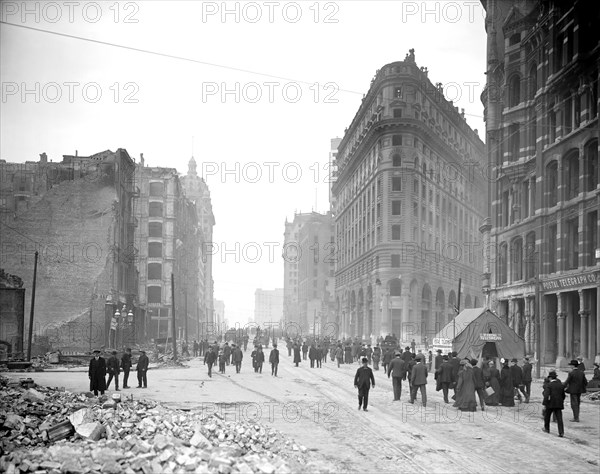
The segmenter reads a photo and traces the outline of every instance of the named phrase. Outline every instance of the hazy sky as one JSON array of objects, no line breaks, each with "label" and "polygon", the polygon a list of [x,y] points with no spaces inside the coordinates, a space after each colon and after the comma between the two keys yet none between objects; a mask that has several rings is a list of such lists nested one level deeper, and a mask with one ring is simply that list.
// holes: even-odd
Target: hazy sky
[{"label": "hazy sky", "polygon": [[270,289],[283,286],[282,244],[285,218],[292,220],[295,212],[328,211],[328,158],[330,138],[342,135],[354,116],[376,70],[393,61],[403,60],[409,49],[414,47],[417,64],[428,68],[431,81],[444,83],[446,97],[466,110],[468,123],[484,138],[483,109],[479,97],[485,83],[485,45],[484,12],[479,1],[439,2],[434,1],[240,2],[146,1],[130,2],[1,2],[0,75],[2,86],[0,121],[0,158],[10,162],[37,161],[43,151],[56,162],[65,154],[89,155],[107,149],[125,148],[137,161],[141,152],[149,166],[175,167],[185,175],[192,150],[210,188],[216,223],[213,240],[218,251],[214,256],[215,297],[225,301],[225,316],[231,322],[246,322],[253,314],[255,288]]}]

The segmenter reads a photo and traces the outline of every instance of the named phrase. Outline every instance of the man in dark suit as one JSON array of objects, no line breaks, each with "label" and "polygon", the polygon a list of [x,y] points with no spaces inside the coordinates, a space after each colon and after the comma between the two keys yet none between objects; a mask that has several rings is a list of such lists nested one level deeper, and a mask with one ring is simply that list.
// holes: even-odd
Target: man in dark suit
[{"label": "man in dark suit", "polygon": [[457,352],[453,351],[452,353],[451,351],[451,357],[449,360],[450,364],[452,367],[452,386],[454,393],[455,397],[456,395],[456,387],[458,380],[458,376],[460,369],[460,360],[457,356]]},{"label": "man in dark suit", "polygon": [[100,350],[94,350],[94,357],[90,361],[88,373],[89,378],[90,382],[90,391],[93,391],[94,395],[98,397],[98,390],[102,396],[106,388],[106,382],[105,378],[106,374],[106,362],[104,358],[100,357]]},{"label": "man in dark suit", "polygon": [[449,361],[449,357],[446,355],[443,357],[443,361],[439,369],[438,376],[438,381],[440,384],[443,392],[444,402],[449,404],[448,395],[449,389],[453,383],[453,367]]},{"label": "man in dark suit", "polygon": [[237,346],[235,346],[232,351],[232,363],[235,365],[236,369],[236,373],[240,373],[242,360],[243,360],[243,353],[241,347]]},{"label": "man in dark suit", "polygon": [[530,395],[531,391],[532,373],[532,365],[531,365],[528,357],[525,357],[523,362],[522,373],[522,381],[524,389],[525,399],[525,403],[529,403]]},{"label": "man in dark suit", "polygon": [[522,370],[520,366],[518,366],[518,362],[516,358],[512,358],[510,365],[510,370],[512,378],[515,393],[517,396],[520,403],[522,401],[521,392],[526,398],[526,395],[523,389],[523,374]]},{"label": "man in dark suit", "polygon": [[412,367],[411,374],[411,398],[410,402],[413,403],[417,395],[417,391],[420,390],[421,394],[422,402],[423,407],[426,407],[427,399],[426,391],[427,377],[427,367],[424,362],[424,356],[420,353],[416,358],[416,364]]},{"label": "man in dark suit", "polygon": [[120,374],[119,366],[119,362],[117,358],[117,351],[112,351],[112,355],[109,358],[107,362],[107,370],[109,375],[108,380],[106,386],[107,391],[110,385],[110,384],[114,376],[115,384],[115,391],[119,391],[119,372]]},{"label": "man in dark suit", "polygon": [[443,362],[442,350],[438,348],[437,353],[437,354],[434,359],[434,366],[433,370],[436,371],[440,368]]},{"label": "man in dark suit", "polygon": [[399,401],[401,397],[402,385],[402,380],[406,380],[406,365],[404,361],[401,357],[401,353],[396,351],[395,357],[390,363],[387,372],[388,378],[392,377],[394,401]]},{"label": "man in dark suit", "polygon": [[359,404],[358,408],[360,411],[361,407],[364,411],[367,411],[369,391],[371,387],[375,388],[375,381],[372,369],[368,365],[368,360],[366,357],[362,359],[362,366],[358,368],[354,379],[354,385],[358,390],[358,398]]},{"label": "man in dark suit", "polygon": [[123,378],[123,389],[129,388],[128,383],[128,379],[131,367],[132,367],[131,354],[131,348],[127,348],[125,352],[121,358],[121,366],[123,370],[124,377]]},{"label": "man in dark suit", "polygon": [[406,346],[404,351],[401,355],[402,359],[408,364],[412,358],[412,354],[409,346]]},{"label": "man in dark suit", "polygon": [[147,372],[149,365],[149,360],[144,350],[140,350],[141,354],[138,360],[137,367],[136,366],[138,383],[138,388],[147,388]]},{"label": "man in dark suit", "polygon": [[587,381],[584,372],[579,369],[579,364],[577,360],[571,360],[569,365],[573,367],[564,384],[565,391],[570,394],[570,401],[573,414],[573,419],[569,420],[572,422],[579,422],[580,402],[581,393],[586,393]]},{"label": "man in dark suit", "polygon": [[273,376],[277,377],[277,373],[279,361],[279,350],[277,349],[277,345],[278,344],[274,343],[273,348],[270,353],[269,358],[269,362],[271,363],[272,369],[272,376]]},{"label": "man in dark suit", "polygon": [[559,380],[555,371],[550,371],[548,377],[549,381],[546,385],[543,392],[543,405],[545,406],[544,419],[544,427],[542,431],[549,433],[550,431],[550,420],[553,413],[554,413],[558,426],[559,437],[564,437],[564,428],[562,415],[562,411],[564,407],[564,402],[565,396],[563,384]]},{"label": "man in dark suit", "polygon": [[479,399],[481,410],[484,411],[485,407],[484,399],[485,401],[483,372],[481,368],[477,366],[478,361],[475,359],[471,359],[470,362],[473,371],[473,375],[474,387]]},{"label": "man in dark suit", "polygon": [[[205,354],[204,358],[204,362],[208,367],[208,376],[212,378],[212,367],[214,363],[217,358],[217,354],[215,351],[213,346],[209,346],[207,351]],[[138,365],[139,367],[139,362]],[[139,376],[138,379],[139,381]]]}]

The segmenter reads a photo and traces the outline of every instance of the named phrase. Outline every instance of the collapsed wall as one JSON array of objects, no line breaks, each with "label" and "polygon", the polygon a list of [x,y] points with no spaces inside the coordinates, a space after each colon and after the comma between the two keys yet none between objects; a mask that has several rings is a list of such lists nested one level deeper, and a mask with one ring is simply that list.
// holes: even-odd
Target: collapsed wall
[{"label": "collapsed wall", "polygon": [[83,178],[72,181],[64,181],[54,186],[27,209],[4,220],[0,242],[0,266],[9,273],[21,275],[26,289],[25,318],[27,326],[29,320],[35,251],[39,251],[35,305],[34,334],[48,337],[53,346],[65,349],[88,349],[90,345],[90,305],[92,310],[91,343],[95,346],[102,345],[105,339],[105,323],[104,308],[106,297],[111,293],[115,252],[112,246],[117,231],[116,190],[110,184],[110,180],[106,177],[92,181]]}]

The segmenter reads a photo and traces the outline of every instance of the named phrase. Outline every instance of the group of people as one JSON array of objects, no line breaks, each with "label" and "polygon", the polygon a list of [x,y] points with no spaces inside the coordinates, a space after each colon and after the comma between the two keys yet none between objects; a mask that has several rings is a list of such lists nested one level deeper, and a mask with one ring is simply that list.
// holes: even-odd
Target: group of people
[{"label": "group of people", "polygon": [[[243,352],[241,346],[235,343],[230,346],[227,341],[221,348],[216,340],[214,344],[209,346],[204,355],[204,364],[208,366],[208,375],[212,378],[212,368],[218,361],[219,367],[219,373],[225,374],[227,365],[235,365],[236,373],[240,373],[243,359]],[[263,365],[265,361],[265,355],[261,344],[256,344],[251,354],[253,370],[257,373],[262,373]],[[279,360],[279,351],[275,342],[269,356],[269,363],[271,364],[272,376],[277,376]]]},{"label": "group of people", "polygon": [[[113,350],[110,356],[107,360],[101,356],[101,351],[97,349],[93,351],[93,356],[89,364],[88,375],[90,383],[90,390],[97,397],[99,391],[102,396],[109,388],[114,378],[115,391],[119,391],[119,375],[123,370],[123,389],[132,388],[128,386],[129,376],[132,365],[132,353],[131,348],[127,348],[119,360],[117,356],[118,352]],[[138,383],[138,388],[147,388],[147,373],[149,365],[149,360],[144,350],[141,349],[136,368]],[[108,374],[108,380],[105,379]]]}]

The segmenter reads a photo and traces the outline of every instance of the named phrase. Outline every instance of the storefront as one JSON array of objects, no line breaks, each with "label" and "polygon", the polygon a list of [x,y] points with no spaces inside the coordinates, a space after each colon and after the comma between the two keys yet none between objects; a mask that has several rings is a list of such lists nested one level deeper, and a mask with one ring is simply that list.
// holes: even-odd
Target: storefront
[{"label": "storefront", "polygon": [[600,271],[590,271],[567,275],[557,278],[541,279],[539,288],[542,318],[541,325],[541,333],[543,361],[548,364],[556,362],[557,367],[565,367],[571,359],[582,356],[587,367],[591,367],[600,347],[600,324],[598,324],[598,298],[600,294]]}]

